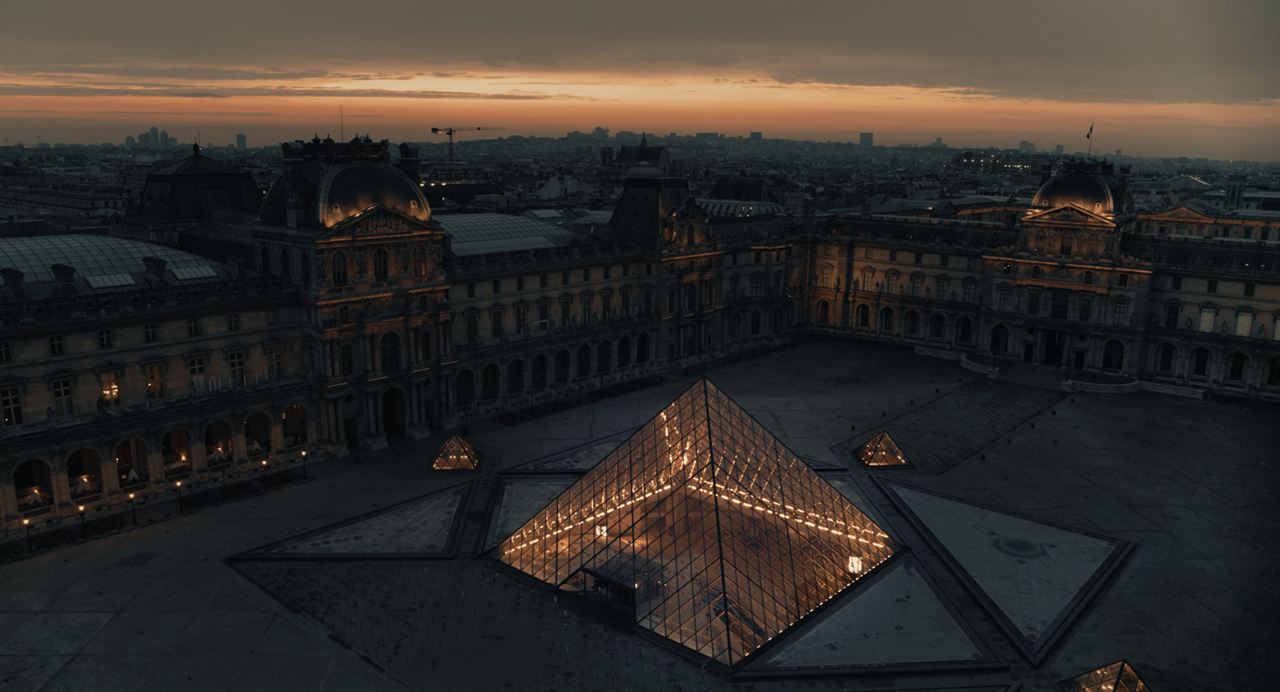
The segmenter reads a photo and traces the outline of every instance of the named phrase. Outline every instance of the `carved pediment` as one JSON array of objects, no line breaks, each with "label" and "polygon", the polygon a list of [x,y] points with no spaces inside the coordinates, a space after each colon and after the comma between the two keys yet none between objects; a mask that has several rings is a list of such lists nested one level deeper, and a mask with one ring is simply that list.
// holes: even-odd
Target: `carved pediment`
[{"label": "carved pediment", "polygon": [[1181,206],[1152,214],[1150,218],[1156,220],[1164,220],[1208,222],[1212,222],[1215,218],[1207,215],[1185,206]]},{"label": "carved pediment", "polygon": [[1060,207],[1031,213],[1024,218],[1024,223],[1048,223],[1095,226],[1099,227],[1114,228],[1115,223],[1104,217],[1093,213],[1074,205],[1068,205]]},{"label": "carved pediment", "polygon": [[373,206],[367,210],[349,218],[331,228],[328,235],[335,236],[362,236],[396,234],[429,229],[422,222],[381,206]]}]

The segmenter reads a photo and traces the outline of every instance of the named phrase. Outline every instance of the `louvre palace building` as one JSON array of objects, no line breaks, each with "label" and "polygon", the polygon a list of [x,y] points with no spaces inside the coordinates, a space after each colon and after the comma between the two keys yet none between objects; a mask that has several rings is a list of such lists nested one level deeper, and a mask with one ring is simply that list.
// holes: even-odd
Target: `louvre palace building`
[{"label": "louvre palace building", "polygon": [[0,339],[0,520],[8,531],[74,519],[85,512],[121,511],[136,500],[361,450],[563,400],[815,336],[883,340],[991,373],[1024,363],[1076,386],[1280,401],[1280,245],[1177,239],[1143,231],[1121,177],[1105,161],[1065,161],[1026,208],[995,205],[924,216],[787,216],[775,205],[694,198],[686,181],[642,164],[631,169],[608,224],[582,233],[523,217],[489,213],[434,215],[421,189],[416,149],[358,137],[348,143],[321,139],[283,144],[284,170],[263,197],[250,176],[199,152],[150,174],[135,215],[115,234],[0,237],[3,290]]}]

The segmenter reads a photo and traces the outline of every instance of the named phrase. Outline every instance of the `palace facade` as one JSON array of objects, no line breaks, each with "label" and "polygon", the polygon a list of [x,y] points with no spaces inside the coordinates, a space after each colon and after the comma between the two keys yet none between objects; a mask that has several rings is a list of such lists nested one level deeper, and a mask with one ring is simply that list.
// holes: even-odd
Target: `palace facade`
[{"label": "palace facade", "polygon": [[[989,368],[1018,359],[1053,368],[1178,385],[1243,397],[1280,399],[1280,251],[1263,244],[1195,241],[1140,234],[1121,179],[1103,162],[1064,164],[1022,212],[1001,207],[982,217],[786,217],[748,205],[727,211],[691,195],[686,181],[653,171],[629,179],[607,227],[579,233],[520,217],[492,214],[432,214],[416,175],[416,151],[402,145],[394,163],[386,142],[350,141],[314,140],[284,145],[284,169],[253,216],[244,216],[241,182],[222,167],[196,161],[169,168],[185,174],[153,186],[149,204],[172,218],[137,225],[136,237],[62,236],[0,238],[4,300],[0,328],[0,518],[8,531],[72,520],[83,512],[119,512],[131,502],[346,452],[539,406],[751,350],[773,348],[800,334],[848,336],[944,350]],[[215,172],[221,194],[201,196],[202,221],[171,209],[173,194],[198,195],[201,169]]]}]

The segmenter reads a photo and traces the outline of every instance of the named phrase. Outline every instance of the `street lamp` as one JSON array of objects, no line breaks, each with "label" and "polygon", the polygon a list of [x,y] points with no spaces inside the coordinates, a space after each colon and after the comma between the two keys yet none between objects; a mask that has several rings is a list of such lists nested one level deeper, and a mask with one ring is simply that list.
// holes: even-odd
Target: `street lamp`
[{"label": "street lamp", "polygon": [[131,521],[133,526],[137,526],[135,496],[135,492],[130,492],[127,497],[131,515]]},{"label": "street lamp", "polygon": [[31,539],[30,534],[31,530],[30,519],[25,517],[21,520],[25,530],[27,552],[30,554],[32,551]]},{"label": "street lamp", "polygon": [[307,450],[303,449],[300,453],[302,464],[303,478],[307,480]]},{"label": "street lamp", "polygon": [[85,518],[86,506],[83,504],[79,504],[77,508],[79,513],[80,523],[81,537],[86,538]]},{"label": "street lamp", "polygon": [[182,490],[183,482],[182,480],[175,481],[175,485],[178,495],[178,505],[180,513],[185,511],[185,507],[184,507]]}]

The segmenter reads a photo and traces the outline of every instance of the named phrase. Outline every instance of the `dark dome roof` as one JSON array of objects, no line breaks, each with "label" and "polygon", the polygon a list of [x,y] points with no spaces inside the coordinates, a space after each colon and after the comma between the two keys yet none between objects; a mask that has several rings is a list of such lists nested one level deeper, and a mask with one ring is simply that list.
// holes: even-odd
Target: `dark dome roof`
[{"label": "dark dome roof", "polygon": [[300,226],[331,227],[374,205],[379,205],[423,222],[430,221],[430,207],[419,189],[403,172],[388,163],[373,161],[333,162],[310,160],[293,167],[274,182],[262,206],[260,217],[263,222],[279,225],[287,225],[287,211],[292,197],[301,208],[297,221]]},{"label": "dark dome roof", "polygon": [[1126,211],[1129,205],[1122,184],[1113,175],[1111,165],[1105,162],[1091,161],[1070,161],[1062,164],[1036,194],[1032,202],[1034,208],[1050,209],[1066,206],[1075,206],[1097,214],[1110,217]]},{"label": "dark dome roof", "polygon": [[261,194],[251,175],[243,170],[203,155],[197,145],[190,156],[156,169],[148,174],[137,212],[140,217],[169,221],[192,220],[205,218],[219,211],[250,213],[257,211],[261,201]]}]

